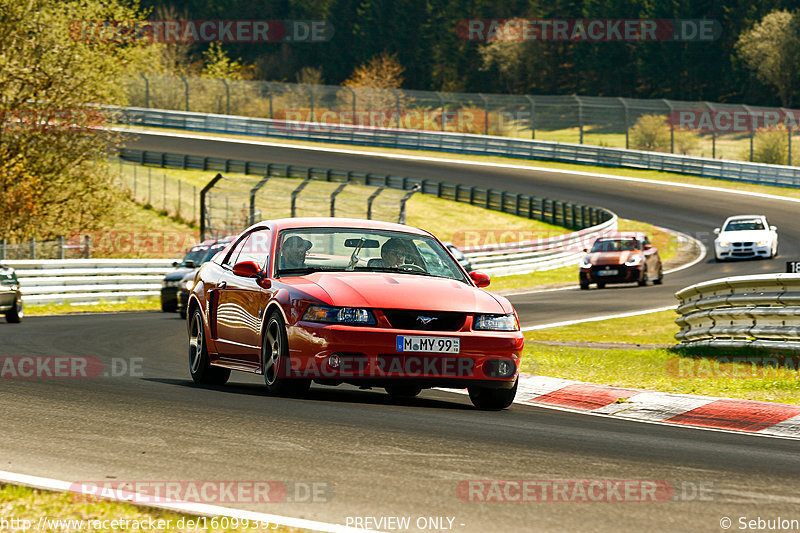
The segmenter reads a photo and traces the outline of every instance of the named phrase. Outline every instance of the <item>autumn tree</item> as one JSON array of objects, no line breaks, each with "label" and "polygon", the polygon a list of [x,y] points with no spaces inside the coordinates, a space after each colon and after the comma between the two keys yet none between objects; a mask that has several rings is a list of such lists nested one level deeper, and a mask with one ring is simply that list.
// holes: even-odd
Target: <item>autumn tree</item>
[{"label": "autumn tree", "polygon": [[108,114],[98,104],[123,104],[124,96],[120,78],[129,66],[141,64],[143,49],[117,29],[93,21],[137,19],[136,10],[111,0],[0,0],[0,236],[13,242],[34,237],[43,239],[96,228],[104,216],[113,212],[118,196],[113,190],[107,161],[118,139],[111,133],[100,128],[108,119]]}]

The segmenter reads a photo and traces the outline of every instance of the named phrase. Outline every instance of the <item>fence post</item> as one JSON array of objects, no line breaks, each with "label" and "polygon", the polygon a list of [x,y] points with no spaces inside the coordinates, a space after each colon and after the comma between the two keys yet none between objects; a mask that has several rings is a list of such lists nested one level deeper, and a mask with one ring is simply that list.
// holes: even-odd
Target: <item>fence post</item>
[{"label": "fence post", "polygon": [[255,224],[255,200],[257,192],[268,182],[269,176],[267,175],[260,180],[250,191],[250,204],[249,208],[250,224]]},{"label": "fence post", "polygon": [[177,214],[178,218],[181,218],[181,207],[182,203],[181,192],[181,186],[182,180],[178,179],[178,193]]},{"label": "fence post", "polygon": [[531,130],[531,139],[535,139],[535,101],[532,96],[528,95],[524,95],[528,100],[530,104],[531,116],[531,120],[530,124]]},{"label": "fence post", "polygon": [[583,120],[583,109],[582,102],[579,96],[575,94],[571,95],[576,99],[578,106],[579,135],[579,144],[583,144],[584,133]]},{"label": "fence post", "polygon": [[668,109],[668,122],[670,129],[670,153],[674,153],[674,127],[671,119],[672,115],[673,108],[670,102],[666,99],[662,99]]},{"label": "fence post", "polygon": [[148,204],[152,206],[152,181],[151,170],[152,169],[148,168]]},{"label": "fence post", "polygon": [[368,198],[367,209],[367,219],[372,220],[372,206],[375,199],[383,190],[386,187],[380,187]]},{"label": "fence post", "polygon": [[206,221],[206,214],[207,210],[206,205],[206,195],[208,192],[219,180],[223,178],[222,174],[218,173],[200,192],[200,240],[205,241]]},{"label": "fence post", "polygon": [[163,180],[162,195],[162,200],[163,210],[165,213],[167,212],[166,199],[167,177],[165,173],[162,173]]},{"label": "fence post", "polygon": [[489,125],[489,103],[487,98],[482,94],[478,93],[479,97],[483,100],[484,104],[484,111],[485,115],[484,120],[484,135],[488,135]]},{"label": "fence post", "polygon": [[402,224],[406,224],[406,203],[409,198],[414,194],[420,190],[421,186],[417,184],[401,199],[400,206],[400,211],[398,219],[398,223]]},{"label": "fence post", "polygon": [[220,81],[224,84],[226,92],[226,115],[230,115],[230,90],[229,85],[225,79],[220,79]]},{"label": "fence post", "polygon": [[784,114],[784,122],[787,127],[787,165],[791,166],[792,162],[792,129],[785,117],[792,112],[784,108],[779,108]]},{"label": "fence post", "polygon": [[91,258],[91,236],[89,235],[85,235],[84,240],[84,253],[86,259]]},{"label": "fence post", "polygon": [[[712,138],[712,159],[716,157],[715,152],[716,154],[716,132],[714,128],[711,128]],[[709,110],[711,115],[713,116],[714,109],[709,102],[704,101],[703,103]]]},{"label": "fence post", "polygon": [[345,181],[340,184],[332,193],[330,199],[330,216],[335,218],[335,204],[336,196],[349,184]]},{"label": "fence post", "polygon": [[[291,217],[294,219],[296,211],[296,199],[299,194],[308,184],[311,180],[311,178],[306,178],[299,186],[292,191],[291,196]],[[288,168],[287,173],[288,175]]]},{"label": "fence post", "polygon": [[623,98],[620,97],[618,98],[622,105],[624,110],[625,134],[625,148],[629,150],[629,109],[627,104]]},{"label": "fence post", "polygon": [[146,108],[150,108],[150,97],[149,80],[145,74],[140,74],[141,78],[144,80],[145,84],[145,103],[144,107]]},{"label": "fence post", "polygon": [[[400,98],[399,94],[396,89],[390,88],[395,97],[395,103],[396,107],[397,117],[396,125],[397,129],[400,129],[401,125],[400,117],[401,113],[400,106]],[[355,112],[354,115],[355,118]]]},{"label": "fence post", "polygon": [[441,131],[444,132],[445,130],[445,110],[444,108],[445,104],[444,99],[440,93],[436,91],[435,95],[436,94],[440,101],[441,126]]},{"label": "fence post", "polygon": [[752,112],[749,106],[743,104],[743,108],[747,111],[748,115],[749,133],[749,141],[750,146],[749,157],[749,161],[753,163],[753,159],[754,151],[753,153],[754,141],[754,133],[755,129],[752,122]]},{"label": "fence post", "polygon": [[5,238],[1,239],[0,240],[0,260],[6,260],[7,252],[7,241]]},{"label": "fence post", "polygon": [[58,257],[60,259],[65,259],[65,240],[64,236],[60,236],[57,238],[58,242],[58,246],[59,250]]},{"label": "fence post", "polygon": [[36,260],[36,240],[35,238],[31,238],[30,243],[30,255],[32,260]]},{"label": "fence post", "polygon": [[179,76],[182,81],[183,81],[185,89],[185,111],[189,111],[189,85],[187,79],[183,76]]}]

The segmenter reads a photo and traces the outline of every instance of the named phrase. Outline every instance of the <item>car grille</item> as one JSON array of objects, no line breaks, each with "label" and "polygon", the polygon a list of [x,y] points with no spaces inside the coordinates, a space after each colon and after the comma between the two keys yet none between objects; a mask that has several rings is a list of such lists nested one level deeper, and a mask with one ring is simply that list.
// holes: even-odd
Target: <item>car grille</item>
[{"label": "car grille", "polygon": [[431,331],[457,331],[462,328],[466,320],[466,313],[450,312],[414,311],[410,310],[383,310],[384,314],[392,327],[396,329]]},{"label": "car grille", "polygon": [[732,242],[731,255],[736,256],[743,257],[755,255],[754,242]]}]

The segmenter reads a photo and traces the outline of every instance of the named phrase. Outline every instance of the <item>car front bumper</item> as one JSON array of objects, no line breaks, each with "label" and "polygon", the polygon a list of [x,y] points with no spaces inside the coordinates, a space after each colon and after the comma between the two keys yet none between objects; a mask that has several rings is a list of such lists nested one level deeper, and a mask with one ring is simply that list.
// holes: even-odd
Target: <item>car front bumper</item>
[{"label": "car front bumper", "polygon": [[722,246],[715,242],[716,257],[723,259],[727,259],[765,257],[770,257],[772,254],[772,244],[761,245],[751,242],[734,242],[727,246]]},{"label": "car front bumper", "polygon": [[[489,387],[510,388],[515,382],[519,372],[524,339],[521,331],[505,332],[445,331],[439,332],[346,326],[301,322],[287,329],[290,351],[290,368],[287,377],[291,377],[375,385],[410,380],[422,386],[464,387],[478,384]],[[458,338],[460,345],[459,353],[429,353],[397,351],[397,336]],[[499,378],[495,375],[500,361],[505,361],[503,367],[511,370]]]},{"label": "car front bumper", "polygon": [[618,265],[594,265],[589,269],[580,268],[579,277],[581,283],[621,283],[636,282],[642,280],[642,271],[643,267],[641,264],[636,266]]}]

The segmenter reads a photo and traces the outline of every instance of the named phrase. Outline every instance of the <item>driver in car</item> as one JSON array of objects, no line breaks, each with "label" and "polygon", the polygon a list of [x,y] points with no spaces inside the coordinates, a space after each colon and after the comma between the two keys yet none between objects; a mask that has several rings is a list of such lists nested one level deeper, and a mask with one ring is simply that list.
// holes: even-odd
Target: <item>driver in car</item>
[{"label": "driver in car", "polygon": [[307,251],[313,246],[311,242],[295,235],[290,237],[285,240],[281,249],[281,269],[287,269],[304,268]]},{"label": "driver in car", "polygon": [[409,264],[424,268],[416,258],[416,254],[410,251],[408,244],[397,238],[391,238],[384,243],[381,249],[381,256],[384,267],[391,268]]}]

